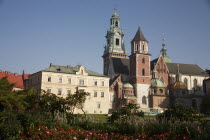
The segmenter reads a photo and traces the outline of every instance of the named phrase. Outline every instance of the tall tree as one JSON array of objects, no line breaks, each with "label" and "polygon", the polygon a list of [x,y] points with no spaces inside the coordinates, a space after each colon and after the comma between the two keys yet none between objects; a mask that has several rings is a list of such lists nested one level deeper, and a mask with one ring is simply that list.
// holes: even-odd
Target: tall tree
[{"label": "tall tree", "polygon": [[208,69],[205,70],[208,75],[210,76],[210,70]]}]

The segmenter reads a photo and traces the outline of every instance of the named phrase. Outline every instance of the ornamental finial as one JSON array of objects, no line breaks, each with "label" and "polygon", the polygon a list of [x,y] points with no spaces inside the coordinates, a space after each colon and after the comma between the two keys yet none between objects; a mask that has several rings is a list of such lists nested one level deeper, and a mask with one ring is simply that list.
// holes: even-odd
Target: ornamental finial
[{"label": "ornamental finial", "polygon": [[165,41],[166,37],[165,39],[165,33],[162,33],[162,39],[163,43],[162,41],[162,46],[165,47]]}]

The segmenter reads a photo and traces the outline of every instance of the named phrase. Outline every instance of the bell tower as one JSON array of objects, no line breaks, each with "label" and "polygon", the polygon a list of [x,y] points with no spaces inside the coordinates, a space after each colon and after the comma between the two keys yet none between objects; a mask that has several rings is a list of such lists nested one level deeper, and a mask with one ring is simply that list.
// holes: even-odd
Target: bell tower
[{"label": "bell tower", "polygon": [[111,57],[122,58],[126,58],[127,55],[125,51],[125,48],[123,39],[124,35],[120,27],[120,20],[119,16],[116,11],[116,9],[114,9],[114,12],[110,20],[110,28],[107,32],[106,37],[106,42],[107,42],[104,48],[104,53],[102,57],[103,57],[104,63],[104,75],[108,76],[109,67],[110,63],[110,59]]},{"label": "bell tower", "polygon": [[150,73],[150,55],[148,52],[148,42],[144,36],[139,26],[135,36],[131,42],[131,55],[129,56],[130,58],[130,83],[134,86],[135,90],[135,93],[138,99],[137,103],[139,103],[141,108],[148,108],[148,99],[150,83],[151,76]]}]

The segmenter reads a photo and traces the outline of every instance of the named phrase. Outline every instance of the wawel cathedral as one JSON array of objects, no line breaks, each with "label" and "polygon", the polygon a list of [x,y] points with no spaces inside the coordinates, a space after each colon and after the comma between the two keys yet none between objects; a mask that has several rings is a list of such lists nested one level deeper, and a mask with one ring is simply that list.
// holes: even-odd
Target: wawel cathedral
[{"label": "wawel cathedral", "polygon": [[5,77],[6,76],[10,82],[14,83],[18,86],[13,90],[19,90],[25,88],[33,88],[37,90],[43,90],[47,92],[64,98],[80,90],[90,93],[90,95],[87,99],[84,104],[80,104],[75,111],[75,113],[83,113],[81,107],[87,114],[107,114],[112,112],[112,110],[119,109],[129,103],[137,104],[143,112],[160,113],[168,107],[179,104],[197,109],[199,112],[202,99],[206,97],[206,94],[210,95],[210,86],[204,83],[205,79],[210,79],[199,66],[192,64],[187,64],[173,63],[168,55],[164,38],[158,59],[151,60],[151,55],[149,52],[149,43],[139,26],[130,45],[130,55],[127,55],[123,39],[124,35],[120,27],[120,19],[115,9],[110,21],[110,28],[107,32],[106,37],[106,44],[104,48],[103,58],[104,68],[104,74],[102,74],[89,70],[85,67],[80,65],[74,67],[70,65],[66,66],[63,66],[51,64],[48,68],[29,75],[27,74],[19,75],[8,72],[4,72],[0,70],[0,78]]},{"label": "wawel cathedral", "polygon": [[110,28],[107,32],[106,37],[106,44],[104,50],[103,56],[104,74],[110,78],[110,86],[109,88],[112,99],[112,109],[118,109],[129,103],[133,103],[139,105],[142,110],[148,112],[154,111],[155,112],[160,112],[169,107],[177,104],[181,104],[185,106],[192,107],[199,110],[201,102],[205,95],[203,91],[203,80],[207,79],[208,77],[202,69],[198,66],[194,64],[184,64],[176,63],[172,62],[170,58],[167,54],[166,44],[163,38],[162,48],[159,57],[151,61],[151,55],[149,51],[149,42],[144,35],[140,27],[138,27],[137,31],[132,40],[130,46],[131,54],[127,55],[123,39],[124,35],[120,27],[120,19],[115,8],[115,10],[110,20]]}]

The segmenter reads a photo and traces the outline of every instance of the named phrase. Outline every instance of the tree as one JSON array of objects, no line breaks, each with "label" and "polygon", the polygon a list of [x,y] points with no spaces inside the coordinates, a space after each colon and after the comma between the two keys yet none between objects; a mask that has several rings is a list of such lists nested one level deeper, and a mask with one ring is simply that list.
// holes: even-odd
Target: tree
[{"label": "tree", "polygon": [[195,109],[186,107],[181,105],[176,105],[174,106],[169,108],[162,113],[157,115],[156,118],[160,120],[164,119],[169,120],[176,121],[174,120],[185,121],[189,121],[200,120],[201,116]]},{"label": "tree", "polygon": [[83,109],[84,105],[83,107],[83,104],[85,101],[88,95],[89,97],[90,93],[86,92],[82,91],[84,90],[80,90],[78,91],[74,94],[70,94],[66,99],[67,107],[69,107],[68,110],[71,114],[73,114],[75,110],[76,107],[81,109],[85,115],[85,111]]},{"label": "tree", "polygon": [[138,116],[143,117],[144,117],[144,113],[142,111],[140,112],[138,111],[139,107],[135,104],[130,103],[128,104],[124,107],[119,110],[113,112],[112,114],[108,119],[109,122],[114,123],[114,121],[121,121],[125,122],[127,119],[131,119],[131,116],[135,114]]},{"label": "tree", "polygon": [[208,69],[205,70],[208,75],[210,76],[210,70]]},{"label": "tree", "polygon": [[26,96],[19,94],[18,95],[16,91],[13,91],[13,88],[15,84],[13,84],[9,83],[9,82],[6,77],[5,77],[0,80],[0,111],[7,110],[13,110],[19,112],[23,111],[25,107],[28,104],[23,100],[25,97]]},{"label": "tree", "polygon": [[205,114],[209,114],[210,112],[210,97],[207,97],[203,99],[201,105],[201,112]]},{"label": "tree", "polygon": [[6,91],[12,91],[14,86],[16,85],[13,83],[9,83],[9,80],[8,82],[7,77],[2,77],[4,78],[0,79],[0,94],[4,93]]}]

